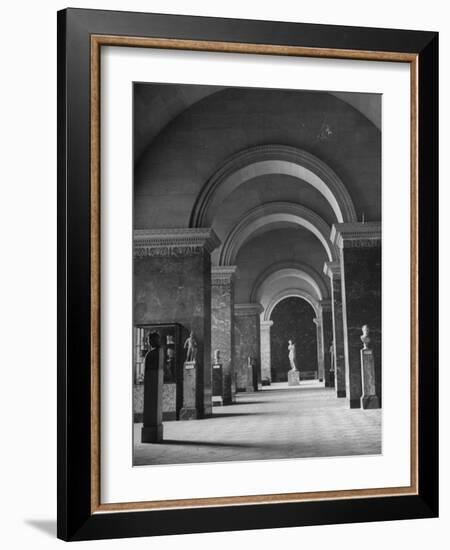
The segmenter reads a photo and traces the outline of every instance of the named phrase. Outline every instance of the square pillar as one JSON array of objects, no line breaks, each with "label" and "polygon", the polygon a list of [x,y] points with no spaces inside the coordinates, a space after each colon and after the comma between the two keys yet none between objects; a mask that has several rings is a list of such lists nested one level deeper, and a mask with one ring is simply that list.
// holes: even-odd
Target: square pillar
[{"label": "square pillar", "polygon": [[334,369],[336,397],[341,398],[346,398],[346,384],[344,340],[342,301],[341,270],[339,262],[334,261],[332,262],[326,262],[324,266],[324,273],[329,276],[331,283],[332,305],[333,335]]},{"label": "square pillar", "polygon": [[260,345],[260,314],[264,308],[259,304],[250,303],[246,304],[235,304],[234,309],[234,364],[236,372],[236,383],[237,391],[247,391],[248,386],[247,381],[248,364],[249,358],[255,360],[254,371],[255,376],[254,383],[254,387],[255,391],[261,387],[261,368]]},{"label": "square pillar", "polygon": [[222,375],[223,385],[222,392],[223,404],[227,405],[235,401],[236,386],[235,381],[233,359],[234,337],[234,276],[236,272],[236,266],[212,266],[211,293],[211,350],[214,355],[218,349],[220,353],[220,361],[222,365]]},{"label": "square pillar", "polygon": [[331,238],[340,251],[340,262],[342,277],[342,290],[347,396],[350,408],[360,408],[362,392],[360,340],[362,326],[366,325],[370,326],[371,342],[375,372],[376,395],[381,396],[381,251],[381,222],[368,222],[366,223],[347,223],[335,224],[332,229]]},{"label": "square pillar", "polygon": [[319,304],[322,320],[322,327],[324,350],[324,367],[325,387],[334,387],[335,383],[334,376],[335,376],[334,367],[333,331],[332,305],[330,300],[322,300]]},{"label": "square pillar", "polygon": [[[134,235],[134,271],[133,275],[134,287],[134,325],[180,323],[183,328],[182,342],[192,330],[197,343],[195,392],[196,398],[197,419],[212,415],[211,358],[211,268],[210,253],[219,245],[219,241],[212,229],[186,229],[135,230]],[[185,358],[185,350],[181,349],[177,352]]]},{"label": "square pillar", "polygon": [[316,326],[317,342],[318,369],[318,378],[320,382],[324,381],[325,372],[324,365],[324,351],[323,336],[322,321],[321,317],[317,317],[312,320]]},{"label": "square pillar", "polygon": [[260,352],[261,362],[261,375],[262,385],[271,385],[271,348],[270,331],[273,321],[268,321],[260,320],[260,340],[261,348]]}]

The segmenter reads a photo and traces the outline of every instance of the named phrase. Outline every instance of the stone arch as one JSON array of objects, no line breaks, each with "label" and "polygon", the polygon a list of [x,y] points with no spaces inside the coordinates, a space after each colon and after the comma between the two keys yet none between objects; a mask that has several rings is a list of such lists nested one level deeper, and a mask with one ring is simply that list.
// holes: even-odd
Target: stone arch
[{"label": "stone arch", "polygon": [[219,265],[234,265],[237,253],[243,244],[258,230],[267,230],[284,225],[296,225],[304,227],[315,235],[323,246],[330,261],[337,259],[337,255],[335,247],[330,240],[330,227],[321,217],[301,205],[287,202],[273,202],[252,209],[243,216],[226,238],[220,250]]},{"label": "stone arch", "polygon": [[304,300],[310,304],[314,311],[317,317],[319,315],[319,304],[317,300],[310,294],[303,290],[294,288],[288,288],[276,294],[271,300],[268,305],[265,309],[262,315],[264,321],[269,321],[272,313],[278,303],[287,298],[295,297],[300,298]]},{"label": "stone arch", "polygon": [[258,301],[258,292],[262,285],[269,282],[271,277],[276,276],[277,278],[281,277],[294,275],[306,281],[316,290],[318,300],[325,300],[329,298],[329,292],[328,287],[320,274],[306,263],[295,262],[278,262],[272,265],[261,273],[256,279],[250,295],[250,302],[254,303]]},{"label": "stone arch", "polygon": [[242,184],[250,179],[261,175],[282,174],[293,176],[309,184],[322,194],[330,205],[336,217],[337,222],[352,222],[357,220],[355,208],[352,200],[344,184],[331,168],[315,156],[305,151],[293,147],[281,145],[266,145],[254,147],[238,153],[229,158],[213,176],[206,182],[195,203],[190,217],[190,227],[209,227],[212,223],[215,209],[221,204],[226,197]]}]

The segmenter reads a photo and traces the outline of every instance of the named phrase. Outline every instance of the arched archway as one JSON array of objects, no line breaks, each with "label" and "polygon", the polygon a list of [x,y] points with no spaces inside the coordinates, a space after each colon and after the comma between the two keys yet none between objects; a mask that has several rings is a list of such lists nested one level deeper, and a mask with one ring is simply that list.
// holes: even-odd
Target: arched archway
[{"label": "arched archway", "polygon": [[291,368],[288,357],[288,341],[291,340],[296,345],[296,366],[299,371],[301,380],[318,379],[317,331],[314,322],[316,315],[313,302],[302,293],[286,292],[283,296],[277,297],[270,311],[270,320],[272,324],[270,332],[270,373],[272,382],[286,382],[288,372]]},{"label": "arched archway", "polygon": [[299,226],[308,230],[318,239],[325,250],[330,262],[337,258],[337,252],[334,245],[330,240],[331,229],[325,221],[312,211],[299,204],[283,202],[272,202],[255,208],[245,214],[227,236],[220,249],[219,265],[233,265],[239,250],[249,238],[260,232],[265,232],[278,227],[289,226]]},{"label": "arched archway", "polygon": [[296,261],[280,262],[275,263],[257,276],[250,295],[250,302],[261,302],[266,289],[271,283],[286,277],[294,277],[306,282],[310,286],[313,291],[311,294],[316,297],[316,300],[327,300],[329,297],[329,289],[321,274],[306,263]]},{"label": "arched archway", "polygon": [[333,211],[337,222],[352,222],[357,220],[356,212],[351,198],[345,186],[335,172],[321,160],[308,152],[292,147],[281,145],[266,145],[252,148],[239,152],[228,159],[205,184],[194,205],[190,220],[190,227],[211,227],[215,211],[227,196],[249,179],[263,175],[278,174],[285,174],[299,179],[309,184],[325,197]]}]

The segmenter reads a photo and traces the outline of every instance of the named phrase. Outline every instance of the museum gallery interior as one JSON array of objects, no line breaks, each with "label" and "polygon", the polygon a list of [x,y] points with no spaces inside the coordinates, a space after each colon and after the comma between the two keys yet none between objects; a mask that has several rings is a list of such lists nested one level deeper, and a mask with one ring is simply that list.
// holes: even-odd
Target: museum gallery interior
[{"label": "museum gallery interior", "polygon": [[381,95],[372,94],[168,84],[135,83],[133,92],[134,114],[134,232],[133,240],[134,346],[133,377],[134,465],[148,464],[368,454],[381,453],[382,364],[381,331]]}]

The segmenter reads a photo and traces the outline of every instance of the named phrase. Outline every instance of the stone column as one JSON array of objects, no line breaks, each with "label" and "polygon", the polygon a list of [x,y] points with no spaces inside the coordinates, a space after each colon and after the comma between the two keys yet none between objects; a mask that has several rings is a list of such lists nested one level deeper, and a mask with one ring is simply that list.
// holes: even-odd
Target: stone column
[{"label": "stone column", "polygon": [[317,340],[317,345],[318,367],[318,378],[321,383],[324,379],[324,351],[322,326],[322,322],[321,317],[317,317],[312,320],[316,326]]},{"label": "stone column", "polygon": [[236,374],[236,383],[237,391],[246,391],[247,385],[247,373],[248,357],[256,358],[256,363],[255,390],[261,386],[261,368],[260,345],[260,314],[264,308],[259,304],[249,303],[247,304],[235,304],[234,309],[234,363]]},{"label": "stone column", "polygon": [[332,229],[331,236],[332,241],[340,249],[340,261],[342,276],[343,321],[344,331],[347,399],[351,408],[359,408],[362,392],[360,353],[361,343],[360,338],[362,325],[370,325],[375,369],[376,394],[381,397],[381,222],[368,222],[366,223],[347,223],[335,224]]},{"label": "stone column", "polygon": [[261,332],[260,336],[261,348],[260,354],[261,358],[261,373],[262,385],[270,385],[271,381],[271,350],[270,331],[273,321],[260,321],[260,328]]},{"label": "stone column", "polygon": [[332,304],[333,333],[334,351],[335,387],[337,397],[342,398],[346,397],[346,386],[344,338],[342,300],[341,271],[339,262],[326,262],[324,266],[324,273],[329,276],[331,282]]},{"label": "stone column", "polygon": [[234,402],[236,390],[233,360],[234,336],[234,277],[236,270],[236,266],[212,266],[211,309],[211,351],[219,350],[222,365],[223,385],[222,396],[224,406]]},{"label": "stone column", "polygon": [[333,331],[332,308],[331,300],[322,300],[319,304],[322,320],[323,339],[324,349],[324,365],[325,387],[334,387],[335,383],[334,378],[334,361],[331,356],[330,350],[333,340]]},{"label": "stone column", "polygon": [[[210,253],[219,245],[219,241],[212,229],[187,229],[138,230],[134,232],[134,321],[135,325],[180,323],[183,327],[182,344],[190,331],[193,331],[198,345],[196,361],[196,398],[197,418],[212,415],[211,361],[211,268]],[[177,352],[185,356],[185,350],[181,349]]]}]

